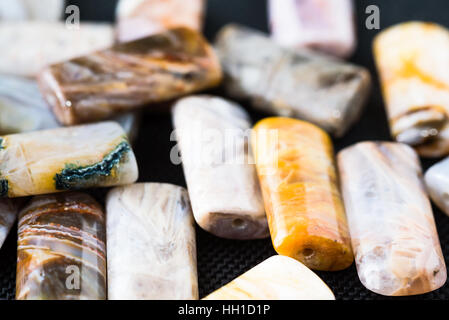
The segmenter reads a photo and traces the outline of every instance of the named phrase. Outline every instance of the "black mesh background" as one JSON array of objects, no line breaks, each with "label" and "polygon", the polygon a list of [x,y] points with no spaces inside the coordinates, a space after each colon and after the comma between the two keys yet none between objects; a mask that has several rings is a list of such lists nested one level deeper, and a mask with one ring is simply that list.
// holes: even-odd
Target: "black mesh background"
[{"label": "black mesh background", "polygon": [[[365,30],[365,8],[371,4],[379,5],[381,12],[381,29],[396,23],[411,20],[422,20],[438,22],[449,27],[447,15],[449,11],[449,2],[444,0],[356,0],[358,14],[357,18],[359,38],[359,48],[351,60],[370,69],[374,80],[374,86],[370,100],[360,122],[342,139],[334,141],[336,151],[356,142],[366,140],[390,140],[382,99],[371,53],[372,39],[378,31]],[[275,253],[269,239],[253,241],[234,241],[219,239],[197,228],[197,247],[199,284],[201,297],[220,287]],[[169,151],[175,144],[169,140],[172,128],[170,116],[166,114],[146,114],[142,115],[140,134],[135,144],[135,151],[139,165],[141,182],[166,182],[185,186],[182,167],[170,164]],[[229,22],[238,22],[267,32],[267,21],[265,0],[209,0],[205,31],[207,37],[212,40],[218,28]],[[338,272],[318,272],[319,276],[329,285],[338,299],[388,299],[365,289],[358,279],[354,265],[347,270]],[[0,299],[13,299],[15,294],[16,250],[16,227],[14,227],[0,252]],[[79,0],[69,2],[80,6],[82,20],[93,20],[112,21],[116,0]],[[443,251],[448,265],[449,254],[449,219],[434,207],[434,211]],[[407,299],[449,299],[449,284],[440,289],[425,295],[411,297]],[[254,111],[246,101],[239,102],[249,110],[254,122],[267,115]],[[105,190],[98,190],[93,193],[101,200]],[[423,161],[423,167],[426,169],[436,161]],[[221,96],[221,89],[211,92]]]}]

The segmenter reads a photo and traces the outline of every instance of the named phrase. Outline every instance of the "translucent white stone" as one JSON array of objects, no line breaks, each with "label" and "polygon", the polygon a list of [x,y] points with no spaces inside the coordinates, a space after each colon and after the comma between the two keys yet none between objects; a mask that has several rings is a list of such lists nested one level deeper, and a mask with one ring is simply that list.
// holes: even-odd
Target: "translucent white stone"
[{"label": "translucent white stone", "polygon": [[422,294],[440,288],[446,281],[446,268],[440,245],[430,202],[425,192],[419,158],[413,149],[404,144],[385,142],[363,142],[347,148],[338,154],[338,162],[345,205],[358,274],[363,285],[371,291],[388,296],[398,296]]},{"label": "translucent white stone", "polygon": [[449,215],[449,158],[439,162],[428,169],[425,175],[425,180],[427,187],[429,193],[431,198],[437,205],[442,211]]}]

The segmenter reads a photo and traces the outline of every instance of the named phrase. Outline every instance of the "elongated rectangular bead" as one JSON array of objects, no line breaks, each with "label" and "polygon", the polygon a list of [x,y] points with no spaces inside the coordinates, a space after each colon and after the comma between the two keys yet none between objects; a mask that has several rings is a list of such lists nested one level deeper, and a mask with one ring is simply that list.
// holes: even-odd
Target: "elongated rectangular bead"
[{"label": "elongated rectangular bead", "polygon": [[6,22],[0,23],[0,67],[0,73],[32,77],[37,76],[41,69],[51,64],[57,63],[98,50],[106,48],[113,44],[114,36],[113,28],[109,25],[103,24],[82,23],[79,28],[68,29],[65,23],[59,22],[48,22],[34,21],[32,22]]},{"label": "elongated rectangular bead", "polygon": [[55,195],[47,195],[34,197],[26,207],[22,209],[19,219],[18,240],[18,255],[16,289],[16,300],[69,300],[106,299],[106,262],[105,239],[105,219],[101,206],[89,195],[81,193],[62,193]]},{"label": "elongated rectangular bead", "polygon": [[404,144],[385,142],[363,142],[347,148],[338,154],[338,162],[341,178],[344,199],[359,278],[366,288],[382,295],[397,296],[422,294],[439,288],[446,282],[446,269],[430,204],[423,186],[421,169],[418,157],[411,147]]},{"label": "elongated rectangular bead", "polygon": [[239,98],[250,98],[253,106],[277,115],[298,118],[314,123],[335,136],[342,136],[359,118],[370,90],[370,73],[364,68],[342,62],[314,52],[303,50],[284,49],[267,37],[256,31],[235,25],[224,26],[218,36],[216,45],[227,80],[225,85],[230,95]]},{"label": "elongated rectangular bead", "polygon": [[427,188],[427,190],[431,198],[437,205],[442,211],[449,215],[449,158],[439,162],[428,169],[425,175],[425,181]]},{"label": "elongated rectangular bead", "polygon": [[267,237],[269,233],[264,207],[253,159],[248,143],[251,124],[248,115],[240,106],[218,97],[200,95],[185,98],[179,101],[174,108],[173,119],[180,150],[182,154],[182,162],[191,200],[195,219],[202,228],[218,236],[233,239],[254,239]]},{"label": "elongated rectangular bead", "polygon": [[[9,75],[0,75],[0,135],[56,128],[61,126],[43,99],[35,80]],[[131,142],[136,138],[138,130],[139,120],[139,114],[136,112],[117,115],[112,120],[119,123],[126,133]]]},{"label": "elongated rectangular bead", "polygon": [[198,91],[218,85],[221,80],[221,71],[219,62],[212,48],[200,34],[187,28],[178,28],[134,41],[117,45],[109,49],[93,53],[89,55],[51,66],[47,68],[40,74],[39,81],[42,92],[60,122],[67,125],[105,119],[119,112],[130,111],[147,104],[161,102],[177,98],[183,95]]},{"label": "elongated rectangular bead", "polygon": [[152,183],[145,183],[116,188],[110,191],[107,197],[107,245],[108,267],[108,298],[114,300],[151,300],[160,299],[175,300],[198,299],[198,290],[196,260],[196,245],[194,223],[187,192],[184,188],[168,184]]},{"label": "elongated rectangular bead", "polygon": [[10,199],[0,199],[0,248],[1,248],[10,230],[13,225],[15,220],[16,220],[19,209],[19,204],[17,201]]},{"label": "elongated rectangular bead", "polygon": [[288,256],[299,260],[311,269],[333,271],[345,269],[352,264],[353,258],[345,212],[339,189],[331,139],[324,131],[309,123],[295,119],[285,118],[267,118],[257,123],[253,130],[252,144],[269,224],[273,246],[279,254]]},{"label": "elongated rectangular bead", "polygon": [[138,178],[138,170],[136,160],[123,129],[116,122],[105,122],[96,124],[82,126],[52,129],[27,133],[16,134],[0,137],[0,196],[17,197],[93,187],[102,187],[133,183]]},{"label": "elongated rectangular bead", "polygon": [[277,42],[284,46],[301,48],[305,47],[322,51],[343,58],[349,57],[353,52],[356,45],[354,20],[354,10],[352,0],[341,0],[337,1],[321,0],[269,0],[270,23],[272,36]]},{"label": "elongated rectangular bead", "polygon": [[413,146],[422,157],[438,157],[449,154],[449,79],[445,72],[449,67],[449,33],[447,29],[436,24],[419,22],[409,22],[400,24],[387,29],[379,34],[374,41],[374,54],[381,81],[384,98],[389,120],[391,133],[395,140]]},{"label": "elongated rectangular bead", "polygon": [[335,300],[333,293],[319,277],[301,263],[288,257],[282,256],[273,256],[245,273],[226,285],[204,298],[204,300]]},{"label": "elongated rectangular bead", "polygon": [[117,30],[117,34],[119,41],[130,41],[169,29],[182,26],[187,27],[200,32],[202,27],[205,2],[204,0],[188,0],[190,1],[181,0],[119,0],[116,11],[116,15],[118,23]]}]

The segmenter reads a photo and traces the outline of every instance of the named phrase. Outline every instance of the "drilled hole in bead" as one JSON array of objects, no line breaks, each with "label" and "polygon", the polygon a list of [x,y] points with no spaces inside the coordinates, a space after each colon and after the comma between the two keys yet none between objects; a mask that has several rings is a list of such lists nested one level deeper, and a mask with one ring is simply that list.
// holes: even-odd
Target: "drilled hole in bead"
[{"label": "drilled hole in bead", "polygon": [[315,253],[313,249],[309,248],[304,248],[306,249],[303,249],[302,253],[305,258],[308,259],[312,258]]},{"label": "drilled hole in bead", "polygon": [[232,221],[232,227],[237,229],[241,229],[245,227],[246,223],[243,219],[241,219],[237,218]]}]

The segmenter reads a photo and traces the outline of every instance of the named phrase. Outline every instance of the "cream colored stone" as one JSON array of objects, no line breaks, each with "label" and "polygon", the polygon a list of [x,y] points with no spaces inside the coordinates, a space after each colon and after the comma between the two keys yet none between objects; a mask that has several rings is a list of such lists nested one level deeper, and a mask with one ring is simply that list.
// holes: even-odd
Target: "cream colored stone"
[{"label": "cream colored stone", "polygon": [[322,280],[314,273],[300,262],[288,257],[279,255],[271,257],[216,291],[204,298],[204,300],[335,300],[334,294]]},{"label": "cream colored stone", "polygon": [[32,77],[37,75],[40,70],[49,65],[60,62],[98,50],[106,48],[112,45],[114,40],[113,30],[112,26],[105,24],[82,23],[79,28],[68,29],[64,22],[48,22],[34,21],[32,22],[4,22],[0,23],[0,63],[0,73],[4,73]]},{"label": "cream colored stone", "polygon": [[173,117],[179,148],[182,154],[182,160],[195,220],[204,229],[220,237],[235,239],[248,239],[263,238],[269,235],[268,227],[259,184],[257,179],[255,166],[248,143],[250,128],[250,120],[245,111],[239,106],[221,98],[209,96],[191,96],[178,101],[174,108]]},{"label": "cream colored stone", "polygon": [[9,135],[0,137],[0,196],[16,197],[40,194],[91,187],[101,187],[119,185],[132,183],[137,180],[138,172],[136,160],[123,129],[116,122],[105,122],[96,124],[53,129],[33,132]]},{"label": "cream colored stone", "polygon": [[338,154],[338,162],[346,211],[359,278],[365,287],[374,292],[389,296],[398,296],[422,294],[440,288],[446,281],[446,267],[442,253],[429,199],[425,193],[419,159],[413,149],[404,144],[385,142],[363,142],[345,149]]},{"label": "cream colored stone", "polygon": [[196,263],[196,249],[194,224],[187,192],[184,188],[168,184],[152,183],[140,183],[112,189],[109,193],[106,201],[107,213],[107,248],[108,270],[108,293],[109,299],[132,300],[138,299],[151,300],[165,299],[169,300],[188,299],[198,299],[198,289]]}]

